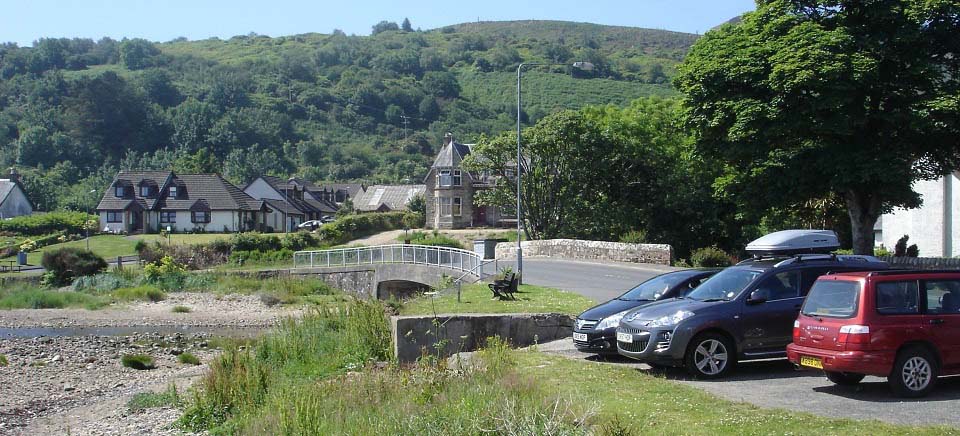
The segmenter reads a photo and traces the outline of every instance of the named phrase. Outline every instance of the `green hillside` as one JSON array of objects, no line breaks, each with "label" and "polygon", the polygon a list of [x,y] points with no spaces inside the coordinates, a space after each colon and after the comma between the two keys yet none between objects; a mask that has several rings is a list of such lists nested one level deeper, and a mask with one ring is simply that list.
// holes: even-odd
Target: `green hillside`
[{"label": "green hillside", "polygon": [[315,33],[274,38],[252,34],[230,38],[156,43],[140,40],[41,39],[32,47],[0,46],[0,168],[17,165],[41,209],[89,208],[95,199],[89,189],[101,188],[119,168],[170,168],[180,171],[218,172],[239,184],[261,174],[298,175],[314,180],[363,180],[369,182],[395,182],[422,178],[444,132],[451,131],[464,140],[513,128],[516,119],[515,70],[519,62],[570,63],[583,60],[597,65],[593,72],[573,71],[564,67],[534,68],[524,75],[524,121],[529,124],[556,110],[599,104],[623,105],[638,97],[675,95],[670,83],[675,67],[697,36],[667,31],[549,21],[465,23],[428,31],[406,31],[391,23],[378,23],[372,36]]}]

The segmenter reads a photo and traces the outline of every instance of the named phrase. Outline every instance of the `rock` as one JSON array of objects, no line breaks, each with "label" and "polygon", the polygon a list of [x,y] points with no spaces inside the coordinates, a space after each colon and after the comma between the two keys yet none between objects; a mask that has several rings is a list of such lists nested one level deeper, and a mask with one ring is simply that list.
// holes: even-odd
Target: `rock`
[{"label": "rock", "polygon": [[179,348],[173,348],[170,350],[170,354],[176,356],[181,354],[185,351]]},{"label": "rock", "polygon": [[74,391],[76,389],[74,386],[70,385],[64,385],[63,387],[63,391],[68,392]]},{"label": "rock", "polygon": [[62,361],[62,357],[59,355],[55,355],[51,360],[51,362],[58,362]]}]

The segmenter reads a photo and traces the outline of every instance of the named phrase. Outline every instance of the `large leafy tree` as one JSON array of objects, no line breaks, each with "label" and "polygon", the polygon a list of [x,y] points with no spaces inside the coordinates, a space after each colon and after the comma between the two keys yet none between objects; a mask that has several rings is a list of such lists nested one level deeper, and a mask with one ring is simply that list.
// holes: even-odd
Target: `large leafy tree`
[{"label": "large leafy tree", "polygon": [[717,181],[717,188],[742,200],[744,206],[761,216],[768,207],[780,207],[834,194],[843,199],[850,218],[855,253],[871,253],[874,241],[872,228],[884,209],[896,206],[917,206],[920,200],[911,187],[914,181],[937,178],[960,165],[960,86],[960,16],[960,4],[953,0],[758,0],[756,11],[745,15],[741,23],[721,27],[698,40],[680,68],[676,84],[685,96],[686,118],[697,134],[697,149],[725,161],[725,174]]}]

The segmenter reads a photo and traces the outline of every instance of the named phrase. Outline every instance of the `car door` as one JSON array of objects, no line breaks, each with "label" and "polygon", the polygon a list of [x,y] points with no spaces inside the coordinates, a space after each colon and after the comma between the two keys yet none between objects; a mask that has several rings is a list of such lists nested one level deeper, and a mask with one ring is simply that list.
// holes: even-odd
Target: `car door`
[{"label": "car door", "polygon": [[960,367],[960,280],[935,279],[922,282],[926,305],[923,321],[924,327],[930,339],[940,351],[944,369],[949,371],[953,371]]},{"label": "car door", "polygon": [[[741,314],[741,323],[743,327],[743,350],[745,354],[758,353],[783,353],[787,344],[792,341],[792,327],[803,300],[801,293],[801,276],[799,270],[795,269],[771,274],[764,278],[752,289],[748,291]],[[767,301],[759,303],[752,302],[748,296],[756,290],[766,294]]]}]

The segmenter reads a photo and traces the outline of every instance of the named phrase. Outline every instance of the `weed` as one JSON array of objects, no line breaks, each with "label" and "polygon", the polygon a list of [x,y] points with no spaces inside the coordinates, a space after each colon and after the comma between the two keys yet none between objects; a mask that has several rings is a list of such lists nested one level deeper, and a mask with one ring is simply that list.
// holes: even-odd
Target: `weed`
[{"label": "weed", "polygon": [[102,307],[103,299],[99,297],[79,292],[42,289],[26,285],[20,285],[8,290],[0,290],[0,309],[56,309],[70,307]]},{"label": "weed", "polygon": [[280,298],[274,295],[264,293],[259,296],[261,302],[268,307],[272,307],[282,302],[281,301]]},{"label": "weed", "polygon": [[125,367],[131,368],[137,370],[146,370],[155,369],[156,365],[154,359],[148,355],[138,354],[134,355],[126,354],[121,357],[121,364]]},{"label": "weed", "polygon": [[172,312],[177,313],[189,313],[193,310],[189,307],[181,305],[177,305],[172,308]]},{"label": "weed", "polygon": [[202,362],[193,354],[184,352],[177,356],[178,362],[183,364],[198,365]]},{"label": "weed", "polygon": [[164,300],[166,298],[166,294],[161,290],[155,286],[151,285],[142,285],[136,287],[116,289],[112,294],[115,299],[119,301],[147,301],[156,302]]},{"label": "weed", "polygon": [[135,395],[127,402],[126,406],[132,412],[140,412],[146,409],[152,408],[169,407],[180,407],[182,404],[182,400],[177,389],[175,384],[171,383],[165,392],[142,392]]},{"label": "weed", "polygon": [[4,367],[9,365],[9,362],[6,356],[1,354],[0,355],[0,367]]}]

